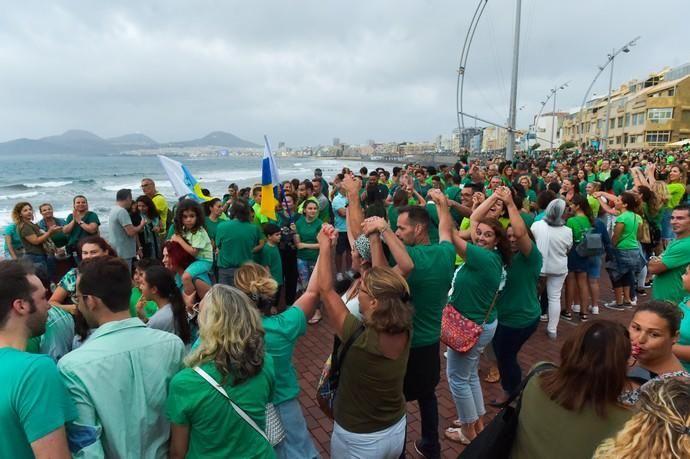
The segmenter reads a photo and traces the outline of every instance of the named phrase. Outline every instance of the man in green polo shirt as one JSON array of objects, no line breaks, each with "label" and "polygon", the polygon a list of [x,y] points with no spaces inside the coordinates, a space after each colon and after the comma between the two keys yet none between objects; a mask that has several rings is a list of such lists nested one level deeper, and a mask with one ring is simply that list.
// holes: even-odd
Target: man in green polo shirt
[{"label": "man in green polo shirt", "polygon": [[648,272],[654,275],[652,293],[654,300],[668,300],[678,304],[686,294],[683,288],[681,277],[690,262],[690,204],[681,204],[673,209],[671,219],[671,225],[676,238],[669,245],[659,258],[651,258],[648,267]]},{"label": "man in green polo shirt", "polygon": [[[419,406],[422,438],[414,443],[415,448],[424,458],[440,457],[440,445],[438,437],[438,403],[434,392],[440,378],[440,330],[442,310],[447,301],[447,294],[453,277],[456,251],[452,243],[452,222],[446,206],[442,212],[438,212],[438,244],[432,244],[429,238],[429,227],[433,224],[426,208],[416,206],[400,207],[395,236],[407,246],[408,253],[414,264],[414,268],[407,276],[411,299],[414,308],[413,331],[411,347],[403,389],[407,401],[417,400]],[[430,190],[430,196],[438,195],[445,198],[440,190]]]},{"label": "man in green polo shirt", "polygon": [[0,262],[0,425],[2,429],[2,440],[0,444],[0,457],[17,459],[40,458],[70,458],[65,426],[77,418],[77,410],[60,378],[54,362],[49,356],[26,353],[27,340],[44,334],[50,305],[46,299],[45,290],[40,280],[21,263],[13,260]]}]

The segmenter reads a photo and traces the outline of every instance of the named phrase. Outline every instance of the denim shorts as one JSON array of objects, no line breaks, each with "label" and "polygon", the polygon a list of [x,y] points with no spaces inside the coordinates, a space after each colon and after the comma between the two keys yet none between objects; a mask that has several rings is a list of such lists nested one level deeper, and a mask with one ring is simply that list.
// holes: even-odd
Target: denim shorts
[{"label": "denim shorts", "polygon": [[574,246],[570,251],[568,255],[568,259],[567,263],[569,272],[583,273],[588,271],[588,263],[589,257],[583,257],[578,254],[576,249]]},{"label": "denim shorts", "polygon": [[593,257],[589,257],[587,261],[587,271],[588,278],[593,279],[599,279],[601,275],[602,261],[602,256],[597,256]]}]

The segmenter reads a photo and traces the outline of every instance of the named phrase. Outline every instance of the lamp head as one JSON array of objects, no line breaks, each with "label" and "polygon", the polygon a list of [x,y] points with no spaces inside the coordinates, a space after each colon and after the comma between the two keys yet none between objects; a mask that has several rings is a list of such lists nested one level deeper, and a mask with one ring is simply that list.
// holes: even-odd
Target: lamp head
[{"label": "lamp head", "polygon": [[630,48],[627,46],[626,46],[621,50],[625,53],[629,53],[630,52]]}]

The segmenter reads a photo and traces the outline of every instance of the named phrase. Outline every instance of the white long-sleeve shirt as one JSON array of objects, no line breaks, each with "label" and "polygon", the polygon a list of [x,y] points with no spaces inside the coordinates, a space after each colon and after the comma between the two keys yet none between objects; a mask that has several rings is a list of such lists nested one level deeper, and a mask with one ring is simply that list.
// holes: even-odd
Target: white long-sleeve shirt
[{"label": "white long-sleeve shirt", "polygon": [[567,274],[568,270],[568,254],[573,245],[573,237],[572,230],[566,226],[549,226],[546,221],[542,220],[532,223],[531,230],[534,235],[537,247],[543,258],[543,263],[541,271],[541,275],[558,275]]}]

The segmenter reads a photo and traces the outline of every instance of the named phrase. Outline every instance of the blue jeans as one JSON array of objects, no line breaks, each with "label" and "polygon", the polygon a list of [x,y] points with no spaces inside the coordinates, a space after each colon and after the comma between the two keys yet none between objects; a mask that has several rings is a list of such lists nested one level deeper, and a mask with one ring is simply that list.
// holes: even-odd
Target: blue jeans
[{"label": "blue jeans", "polygon": [[296,398],[274,405],[282,421],[286,436],[274,449],[278,459],[318,459],[320,457],[315,447],[307,427],[298,399]]},{"label": "blue jeans", "polygon": [[532,324],[522,328],[514,328],[499,324],[496,329],[493,340],[493,346],[501,379],[501,385],[506,395],[511,395],[518,389],[522,379],[522,372],[517,359],[518,352],[524,344],[536,330],[539,323],[538,317]]},{"label": "blue jeans", "polygon": [[497,327],[497,319],[492,322],[485,324],[477,342],[468,352],[460,353],[448,347],[447,360],[447,375],[450,389],[453,397],[460,422],[464,424],[473,423],[486,413],[478,372],[479,361],[482,351],[491,342]]}]

